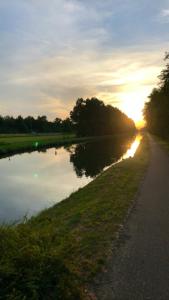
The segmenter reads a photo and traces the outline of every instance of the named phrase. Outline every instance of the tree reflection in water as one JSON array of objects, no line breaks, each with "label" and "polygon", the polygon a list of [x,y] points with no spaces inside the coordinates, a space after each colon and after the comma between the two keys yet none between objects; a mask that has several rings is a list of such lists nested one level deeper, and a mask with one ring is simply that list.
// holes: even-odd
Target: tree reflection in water
[{"label": "tree reflection in water", "polygon": [[74,169],[78,177],[86,176],[95,177],[105,168],[118,161],[125,153],[130,147],[135,138],[135,136],[130,137],[126,137],[106,138],[79,144],[74,146],[67,149],[70,153],[70,162],[74,164]]}]

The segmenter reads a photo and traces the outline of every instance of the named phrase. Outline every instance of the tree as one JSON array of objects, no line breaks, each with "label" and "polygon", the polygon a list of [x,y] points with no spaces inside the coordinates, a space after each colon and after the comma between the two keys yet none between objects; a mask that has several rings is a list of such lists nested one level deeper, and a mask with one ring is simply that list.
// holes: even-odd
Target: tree
[{"label": "tree", "polygon": [[65,132],[69,133],[73,131],[73,126],[72,122],[70,118],[66,118],[66,119],[62,121],[62,131]]},{"label": "tree", "polygon": [[153,133],[163,136],[169,136],[169,62],[168,64],[169,57],[169,53],[167,53],[166,52],[164,60],[168,62],[167,63],[165,67],[162,71],[159,77],[160,80],[158,88],[153,89],[153,90],[149,97],[149,101],[145,104],[144,111],[144,117],[146,121],[148,130]]},{"label": "tree", "polygon": [[18,116],[15,121],[17,132],[23,133],[28,132],[28,129],[22,116]]},{"label": "tree", "polygon": [[135,126],[134,122],[118,109],[113,107],[109,105],[106,105],[101,101],[96,98],[87,99],[85,100],[81,98],[77,100],[75,107],[71,110],[70,117],[75,127],[78,136],[92,136],[109,135],[116,134],[124,132],[130,132],[135,130]]},{"label": "tree", "polygon": [[58,118],[55,118],[54,123],[54,131],[59,132],[63,131],[62,130],[62,119]]}]

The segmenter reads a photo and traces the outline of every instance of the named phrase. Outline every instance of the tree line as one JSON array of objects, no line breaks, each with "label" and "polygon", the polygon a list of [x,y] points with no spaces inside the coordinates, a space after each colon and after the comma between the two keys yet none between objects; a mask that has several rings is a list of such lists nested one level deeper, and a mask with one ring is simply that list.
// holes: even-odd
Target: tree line
[{"label": "tree line", "polygon": [[144,111],[144,117],[146,121],[148,130],[153,133],[164,137],[168,137],[169,135],[169,53],[166,53],[165,56],[164,61],[165,59],[166,64],[164,68],[159,76],[159,82],[158,86],[154,89],[153,90],[149,97],[149,101],[145,104]]},{"label": "tree line", "polygon": [[105,105],[102,101],[95,98],[87,99],[79,98],[76,103],[73,109],[70,113],[70,117],[63,120],[59,118],[55,118],[53,122],[48,120],[46,116],[39,116],[36,118],[29,116],[25,118],[19,116],[16,118],[9,116],[4,117],[0,116],[0,133],[38,133],[71,132],[75,132],[79,136],[93,136],[110,135],[122,133],[127,133],[136,131],[135,125],[133,120],[129,118],[123,113],[118,109],[109,105]]},{"label": "tree line", "polygon": [[72,132],[73,130],[73,125],[70,119],[68,117],[64,120],[57,118],[52,122],[48,120],[46,116],[39,116],[35,118],[31,116],[24,118],[21,115],[16,118],[10,116],[6,116],[4,117],[0,116],[0,133],[41,133],[68,132]]}]

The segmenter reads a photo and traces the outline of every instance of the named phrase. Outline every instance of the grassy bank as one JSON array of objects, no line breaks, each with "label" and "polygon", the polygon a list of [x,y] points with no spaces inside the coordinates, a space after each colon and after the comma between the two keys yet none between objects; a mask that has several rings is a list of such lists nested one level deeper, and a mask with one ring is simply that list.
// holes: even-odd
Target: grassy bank
[{"label": "grassy bank", "polygon": [[63,134],[59,133],[57,134],[42,134],[32,135],[18,134],[20,135],[14,134],[10,134],[6,135],[0,134],[0,158],[19,153],[35,151],[36,150],[51,147],[61,147],[59,146],[75,143],[79,143],[85,141],[109,138],[125,138],[123,137],[128,136],[130,135],[121,134],[112,136],[108,135],[106,136],[78,137],[74,134]]},{"label": "grassy bank", "polygon": [[73,134],[52,134],[44,135],[40,134],[42,135],[0,135],[0,157],[8,155],[22,152],[27,151],[32,151],[46,147],[55,146],[59,146],[71,143],[79,142],[84,140],[84,138],[78,138]]},{"label": "grassy bank", "polygon": [[110,168],[85,187],[74,193],[66,200],[34,217],[25,223],[17,226],[0,226],[0,299],[35,300],[48,300],[46,299],[65,300],[92,299],[86,290],[86,284],[91,281],[93,277],[103,266],[111,254],[112,241],[115,237],[118,230],[125,217],[130,206],[135,196],[146,169],[148,162],[149,151],[147,139],[145,138],[138,150],[134,158],[128,159]]}]

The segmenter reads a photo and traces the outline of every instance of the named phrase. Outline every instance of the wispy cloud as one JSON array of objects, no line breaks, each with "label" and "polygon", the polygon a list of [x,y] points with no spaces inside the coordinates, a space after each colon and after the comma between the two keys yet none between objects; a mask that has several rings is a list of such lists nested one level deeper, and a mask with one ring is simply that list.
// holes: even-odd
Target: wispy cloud
[{"label": "wispy cloud", "polygon": [[164,9],[163,11],[162,9],[161,16],[165,17],[169,17],[169,9]]},{"label": "wispy cloud", "polygon": [[124,56],[116,50],[111,54],[103,54],[98,57],[98,53],[92,52],[78,53],[74,51],[50,58],[43,59],[10,74],[6,82],[8,88],[4,96],[10,99],[12,93],[13,100],[21,102],[25,98],[24,106],[28,112],[34,106],[34,112],[39,113],[44,109],[43,113],[47,112],[53,118],[58,111],[58,115],[66,116],[72,107],[75,101],[79,97],[88,97],[97,96],[109,103],[124,108],[120,103],[124,98],[124,96],[138,90],[144,86],[152,86],[155,82],[160,69],[159,52],[152,54],[148,52],[133,52],[133,49],[128,49]]},{"label": "wispy cloud", "polygon": [[[88,0],[84,1],[80,0],[37,0],[7,0],[0,3],[0,113],[19,114],[46,114],[52,118],[57,115],[66,116],[77,98],[97,96],[110,103],[125,109],[125,104],[132,97],[131,101],[140,101],[142,106],[151,88],[156,82],[156,77],[159,73],[162,62],[163,53],[167,50],[168,30],[162,22],[155,22],[155,18],[160,14],[165,19],[169,19],[169,10],[162,9],[166,6],[166,0],[149,2],[148,7],[146,0],[140,2],[132,0],[110,0],[104,1]],[[141,91],[140,95],[135,99],[137,91]]]},{"label": "wispy cloud", "polygon": [[165,24],[169,22],[169,9],[162,9],[159,14],[157,18],[157,20],[161,23],[165,25]]}]

